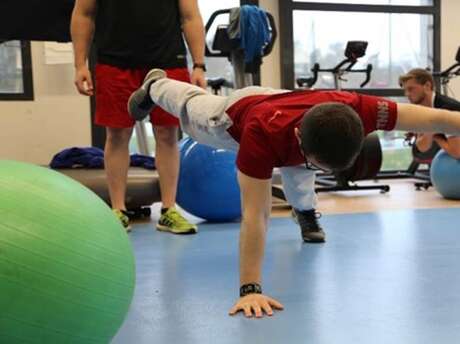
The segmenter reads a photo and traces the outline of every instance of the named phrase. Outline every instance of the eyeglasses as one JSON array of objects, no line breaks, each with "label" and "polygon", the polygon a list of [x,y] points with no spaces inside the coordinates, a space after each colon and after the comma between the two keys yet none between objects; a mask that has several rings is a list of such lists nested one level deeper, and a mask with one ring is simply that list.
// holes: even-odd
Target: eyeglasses
[{"label": "eyeglasses", "polygon": [[[307,158],[301,148],[300,148],[301,154],[303,155],[305,162],[305,166],[307,170],[314,171],[322,171],[327,173],[332,172],[327,169],[323,168],[322,168],[316,165],[307,159]],[[299,144],[300,146],[301,147],[303,145]]]},{"label": "eyeglasses", "polygon": [[324,168],[325,167],[320,167],[316,165],[310,161],[306,158],[304,158],[305,160],[305,165],[307,170],[314,171],[321,171],[327,173],[331,173],[334,172],[330,169]]},{"label": "eyeglasses", "polygon": [[307,170],[316,171],[322,171],[323,169],[317,166],[306,159],[305,160],[305,165]]}]

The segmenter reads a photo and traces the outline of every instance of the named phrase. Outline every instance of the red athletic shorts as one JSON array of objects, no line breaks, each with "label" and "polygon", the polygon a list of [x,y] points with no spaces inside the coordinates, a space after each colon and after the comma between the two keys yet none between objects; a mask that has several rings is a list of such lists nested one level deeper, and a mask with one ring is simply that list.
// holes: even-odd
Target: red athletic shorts
[{"label": "red athletic shorts", "polygon": [[[97,64],[95,76],[96,82],[96,109],[95,124],[102,126],[113,128],[129,128],[134,126],[135,122],[130,116],[127,110],[127,102],[130,96],[142,83],[149,70],[148,68],[136,69],[121,69],[114,66],[102,64]],[[160,126],[179,126],[179,122],[177,118],[168,113],[159,107],[156,107],[152,112],[150,118],[153,125]],[[169,78],[190,83],[190,77],[187,68],[176,68],[165,70]]]}]

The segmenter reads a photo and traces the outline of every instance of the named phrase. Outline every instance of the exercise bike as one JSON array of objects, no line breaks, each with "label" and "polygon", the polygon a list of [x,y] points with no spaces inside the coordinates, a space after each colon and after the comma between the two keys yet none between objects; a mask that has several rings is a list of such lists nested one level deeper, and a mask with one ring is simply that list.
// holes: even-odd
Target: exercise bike
[{"label": "exercise bike", "polygon": [[[390,191],[390,185],[357,185],[355,181],[374,179],[377,174],[380,170],[382,163],[382,151],[379,138],[376,133],[372,133],[365,138],[362,150],[354,164],[349,169],[331,174],[327,173],[317,173],[316,184],[320,186],[315,188],[315,192],[347,191],[370,190],[380,190],[381,194]],[[368,84],[370,80],[373,67],[370,63],[364,68],[359,69],[353,68],[361,57],[365,56],[368,44],[366,41],[348,41],[344,53],[345,59],[340,62],[333,68],[321,68],[319,63],[315,63],[311,71],[313,76],[307,77],[301,77],[296,80],[298,86],[302,88],[312,89],[318,80],[319,73],[332,73],[336,90],[342,90],[342,82],[347,81],[344,77],[348,74],[353,73],[363,74],[366,76],[359,86],[362,88]]]}]

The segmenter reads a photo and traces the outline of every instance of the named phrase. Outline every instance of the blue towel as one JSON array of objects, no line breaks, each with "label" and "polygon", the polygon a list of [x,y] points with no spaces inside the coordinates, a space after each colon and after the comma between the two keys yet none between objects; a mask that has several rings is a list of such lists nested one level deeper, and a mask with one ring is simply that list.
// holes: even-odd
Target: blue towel
[{"label": "blue towel", "polygon": [[257,6],[251,5],[243,5],[240,9],[240,16],[239,20],[240,26],[240,33],[237,39],[239,42],[239,46],[244,50],[245,54],[244,63],[251,63],[263,56],[264,47],[270,42],[271,36],[268,18],[266,12]]},{"label": "blue towel", "polygon": [[130,165],[133,166],[142,167],[146,169],[153,170],[155,170],[155,160],[153,157],[137,154],[132,154],[130,158]]},{"label": "blue towel", "polygon": [[[104,168],[104,153],[101,149],[93,147],[86,147],[84,148],[74,147],[72,148],[66,149],[56,154],[50,163],[50,167],[54,169],[65,168],[89,168],[100,169]],[[155,161],[153,157],[136,154],[130,156],[130,165],[133,166],[141,167],[152,170],[155,170]]]},{"label": "blue towel", "polygon": [[56,154],[53,158],[49,166],[54,169],[65,168],[95,168],[95,169],[104,167],[104,153],[101,149],[93,147],[82,148],[75,147],[64,150]]}]

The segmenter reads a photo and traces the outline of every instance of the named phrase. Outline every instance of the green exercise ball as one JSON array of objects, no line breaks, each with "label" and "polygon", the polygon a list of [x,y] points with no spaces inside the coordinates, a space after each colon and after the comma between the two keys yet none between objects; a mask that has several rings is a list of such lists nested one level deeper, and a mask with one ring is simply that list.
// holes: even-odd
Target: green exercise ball
[{"label": "green exercise ball", "polygon": [[134,257],[128,237],[123,228],[106,204],[92,192],[75,181],[57,172],[29,164],[11,161],[0,161],[0,343],[87,344],[108,343],[117,332],[125,317],[132,299],[135,280]]}]

